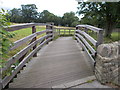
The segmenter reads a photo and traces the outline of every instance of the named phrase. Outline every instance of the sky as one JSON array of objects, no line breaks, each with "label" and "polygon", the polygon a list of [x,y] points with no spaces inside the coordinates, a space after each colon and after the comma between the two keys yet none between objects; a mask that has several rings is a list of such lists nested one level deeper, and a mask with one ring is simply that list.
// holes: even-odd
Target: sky
[{"label": "sky", "polygon": [[72,11],[76,13],[77,11],[78,2],[75,0],[0,0],[0,8],[2,8],[6,10],[6,9],[9,10],[13,9],[14,8],[20,8],[23,3],[24,5],[27,4],[35,4],[37,6],[38,10],[38,12],[42,12],[43,10],[47,10],[51,12],[52,13],[53,13],[58,16],[63,16],[64,13]]}]

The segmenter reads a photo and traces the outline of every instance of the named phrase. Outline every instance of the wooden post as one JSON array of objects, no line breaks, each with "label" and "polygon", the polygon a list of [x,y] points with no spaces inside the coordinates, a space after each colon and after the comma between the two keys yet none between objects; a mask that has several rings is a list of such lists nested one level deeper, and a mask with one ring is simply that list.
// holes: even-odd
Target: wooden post
[{"label": "wooden post", "polygon": [[[46,32],[47,30],[46,35],[50,32],[48,32],[49,27],[50,26],[46,25]],[[46,41],[48,38],[47,36]],[[49,42],[45,43],[48,44],[48,43]]]},{"label": "wooden post", "polygon": [[[52,37],[54,38],[53,26],[52,24],[50,27],[51,31],[52,30],[51,34],[52,32]],[[52,38],[51,42],[53,40]]]},{"label": "wooden post", "polygon": [[0,68],[0,90],[2,90],[3,86],[2,85],[2,73]]},{"label": "wooden post", "polygon": [[69,36],[70,34],[70,28],[69,30]]},{"label": "wooden post", "polygon": [[80,28],[76,27],[76,31],[77,30]]},{"label": "wooden post", "polygon": [[103,43],[103,30],[100,30],[98,33],[98,38],[96,47],[97,47],[101,44]]},{"label": "wooden post", "polygon": [[[32,26],[32,34],[35,33],[36,33],[36,27],[34,26]],[[35,36],[32,40],[32,42],[36,41],[37,38]],[[33,56],[33,57],[37,57],[37,53],[36,52]],[[33,48],[33,51],[37,46],[36,44]]]},{"label": "wooden post", "polygon": [[64,37],[65,35],[65,28],[64,30]]},{"label": "wooden post", "polygon": [[59,31],[59,37],[60,35],[60,29],[58,29]]}]

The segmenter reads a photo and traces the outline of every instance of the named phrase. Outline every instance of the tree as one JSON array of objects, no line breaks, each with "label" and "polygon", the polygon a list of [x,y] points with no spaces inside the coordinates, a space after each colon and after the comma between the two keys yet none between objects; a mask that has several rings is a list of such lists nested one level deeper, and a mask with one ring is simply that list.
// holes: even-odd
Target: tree
[{"label": "tree", "polygon": [[25,5],[21,5],[22,9],[21,12],[22,10],[22,14],[24,21],[25,22],[30,23],[28,22],[33,22],[37,19],[38,11],[37,13],[37,8],[35,4],[29,4]]},{"label": "tree", "polygon": [[74,12],[69,12],[71,13],[65,13],[62,18],[63,19],[63,23],[62,21],[63,26],[73,26],[74,24],[72,23],[80,21],[79,20],[79,19],[77,16],[76,17]]},{"label": "tree", "polygon": [[[119,12],[120,8],[120,2],[79,2],[78,5],[79,3],[78,12],[79,14],[83,14],[85,15],[84,20],[86,17],[86,21],[89,17],[91,23],[94,19],[95,22],[93,23],[94,25],[96,21],[98,23],[96,23],[98,26],[102,26],[102,28],[105,28],[105,35],[106,37],[110,37],[113,29],[120,19],[120,10]],[[103,25],[104,22],[104,27]]]},{"label": "tree", "polygon": [[45,23],[48,22],[54,22],[55,20],[55,16],[52,12],[51,14],[48,10],[43,10],[43,12],[41,12],[40,17],[39,17],[41,22]]},{"label": "tree", "polygon": [[14,8],[7,13],[9,14],[7,18],[10,19],[11,23],[12,22],[18,23],[23,22],[22,12],[20,8],[19,9],[15,8]]}]

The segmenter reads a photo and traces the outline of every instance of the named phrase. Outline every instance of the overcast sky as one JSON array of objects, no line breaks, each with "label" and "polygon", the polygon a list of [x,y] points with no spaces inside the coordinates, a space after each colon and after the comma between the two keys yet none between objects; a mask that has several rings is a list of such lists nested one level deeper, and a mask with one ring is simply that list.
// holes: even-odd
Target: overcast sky
[{"label": "overcast sky", "polygon": [[35,4],[37,6],[38,10],[38,12],[42,12],[43,10],[47,10],[51,12],[51,13],[55,13],[54,14],[59,16],[63,16],[64,13],[72,11],[75,12],[77,11],[77,1],[75,0],[0,0],[0,8],[9,9],[9,10],[13,8],[20,8],[22,4]]}]

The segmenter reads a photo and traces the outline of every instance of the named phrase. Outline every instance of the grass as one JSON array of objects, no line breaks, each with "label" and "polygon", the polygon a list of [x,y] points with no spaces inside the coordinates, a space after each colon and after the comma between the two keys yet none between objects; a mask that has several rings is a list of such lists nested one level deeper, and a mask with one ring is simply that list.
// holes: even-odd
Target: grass
[{"label": "grass", "polygon": [[[30,28],[24,28],[26,29],[22,29],[15,31],[12,32],[16,34],[15,35],[14,38],[10,39],[13,43],[14,42],[27,36],[31,34],[32,34],[32,29]],[[104,43],[108,43],[120,40],[120,35],[119,37],[120,33],[119,31],[119,33],[117,32],[113,32],[111,36],[111,38],[104,38]],[[5,60],[9,60],[7,59],[11,57],[14,55],[25,47],[26,47],[28,43],[25,43],[25,44],[14,50],[8,52],[8,58]],[[36,32],[40,31],[45,30],[45,26],[37,26],[36,28]],[[97,40],[97,35],[92,33],[93,32],[89,32],[89,33],[93,38]],[[64,30],[60,30],[62,31],[61,35],[62,33],[64,37],[65,36],[70,35],[69,34],[69,30],[67,30],[66,35],[64,35]],[[43,35],[40,35],[36,38],[39,38],[43,36],[44,35],[46,34],[41,34]],[[57,36],[52,40],[56,40],[59,36]],[[6,73],[12,70],[9,70],[5,72]],[[90,82],[92,81],[87,81]],[[71,33],[73,33],[72,31]],[[2,74],[4,75],[6,74]],[[9,73],[8,74],[9,76]]]},{"label": "grass", "polygon": [[[30,28],[24,28],[26,29],[22,29],[15,31],[12,32],[15,33],[15,37],[11,39],[9,39],[13,42],[14,42],[27,36],[31,34],[32,34],[32,29]],[[43,26],[37,26],[36,28],[36,32],[40,31],[45,30],[45,27]]]},{"label": "grass", "polygon": [[120,32],[114,32],[111,34],[111,38],[104,38],[104,43],[109,43],[113,42],[118,41],[120,40]]},{"label": "grass", "polygon": [[[114,32],[112,33],[110,38],[106,37],[104,37],[104,43],[109,43],[113,42],[118,41],[120,40],[120,32]],[[97,39],[97,34],[95,34],[91,32],[89,32],[90,37],[91,35],[96,41]]]},{"label": "grass", "polygon": [[[30,28],[24,28],[26,29],[22,29],[15,31],[11,32],[16,34],[15,35],[14,38],[11,38],[10,41],[14,42],[23,38],[27,36],[32,34],[32,29]],[[29,42],[28,42],[24,44],[18,48],[8,52],[8,56],[7,59],[11,57],[21,50],[25,47],[26,47]],[[36,28],[36,32],[40,31],[45,30],[45,27],[43,26],[37,26]],[[44,34],[40,35],[36,37],[39,38],[43,36]]]},{"label": "grass", "polygon": [[[31,34],[32,34],[32,32],[31,28],[24,28],[26,29],[16,30],[18,31],[13,31],[14,34],[15,32],[15,37],[11,39],[9,39],[13,42],[14,42],[27,36]],[[120,33],[119,31],[119,33],[117,32],[113,32],[111,36],[111,38],[104,38],[104,43],[109,43],[114,42],[120,40],[120,35],[119,37]],[[24,48],[24,47],[28,45],[26,44],[25,44],[20,47],[14,50],[9,52],[8,54],[8,58],[16,54],[16,52],[18,52]],[[45,26],[37,26],[36,28],[36,32],[40,31],[45,30]],[[90,36],[92,36],[96,41],[97,39],[97,35],[91,32],[88,32]],[[62,35],[60,36],[67,36],[68,35],[69,37],[69,31],[68,29],[65,35],[64,34],[64,30],[60,30],[63,31],[61,33]],[[39,38],[43,36],[44,35],[46,34],[43,34],[36,37]],[[91,43],[90,44],[93,46]],[[71,33],[73,33],[72,31]],[[95,47],[94,48],[95,50]]]}]

